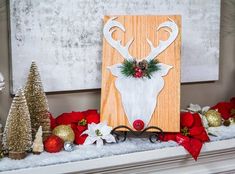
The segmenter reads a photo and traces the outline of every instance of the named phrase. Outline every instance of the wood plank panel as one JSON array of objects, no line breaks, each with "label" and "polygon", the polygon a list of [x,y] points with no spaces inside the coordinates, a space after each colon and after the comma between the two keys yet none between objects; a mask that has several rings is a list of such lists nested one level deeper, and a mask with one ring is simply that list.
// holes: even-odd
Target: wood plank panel
[{"label": "wood plank panel", "polygon": [[[130,54],[138,59],[145,57],[149,54],[150,50],[149,46],[147,43],[146,38],[152,41],[155,47],[159,44],[159,40],[167,40],[169,34],[162,29],[160,31],[156,32],[157,27],[162,23],[166,21],[170,18],[178,25],[179,31],[178,37],[176,39],[169,47],[156,57],[160,62],[174,66],[169,72],[168,75],[163,77],[165,83],[164,87],[158,96],[157,105],[148,126],[158,126],[166,132],[178,132],[180,128],[180,60],[181,38],[181,17],[177,15],[173,16],[119,16],[116,20],[120,22],[125,27],[126,31],[125,33],[120,30],[114,31],[113,38],[122,40],[122,45],[125,45],[131,38],[135,39],[130,48],[129,49]],[[121,97],[115,86],[115,78],[107,68],[107,67],[124,61],[123,57],[113,48],[109,44],[105,39],[103,39],[102,78],[101,103],[101,120],[106,120],[110,126],[115,127],[121,125],[125,125],[130,126],[122,106]],[[109,16],[105,16],[104,23],[111,17]],[[144,90],[143,93],[137,95],[146,95]],[[146,91],[149,89],[146,85]]]}]

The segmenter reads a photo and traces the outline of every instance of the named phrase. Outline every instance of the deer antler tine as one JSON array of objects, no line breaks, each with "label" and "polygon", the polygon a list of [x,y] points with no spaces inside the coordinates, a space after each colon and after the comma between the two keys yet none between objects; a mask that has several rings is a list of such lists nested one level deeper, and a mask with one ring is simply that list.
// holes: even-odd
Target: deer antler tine
[{"label": "deer antler tine", "polygon": [[103,32],[104,36],[108,43],[120,53],[124,58],[128,60],[132,60],[133,59],[131,55],[130,55],[128,50],[130,46],[133,41],[133,40],[128,41],[128,42],[125,47],[121,45],[121,40],[117,40],[117,41],[112,38],[112,33],[117,29],[113,29],[111,28],[116,27],[120,29],[125,32],[125,29],[123,25],[117,21],[114,20],[118,18],[117,17],[113,17],[109,19],[104,26]]},{"label": "deer antler tine", "polygon": [[116,41],[119,43],[120,45],[122,40],[121,41],[120,39]]},{"label": "deer antler tine", "polygon": [[147,39],[148,42],[151,48],[151,50],[149,54],[145,59],[148,61],[152,60],[163,51],[175,40],[178,34],[178,27],[175,22],[171,19],[169,18],[170,21],[167,21],[163,23],[158,26],[157,31],[158,31],[162,28],[167,27],[171,29],[171,31],[167,29],[163,29],[170,34],[169,38],[165,41],[160,40],[159,43],[159,45],[155,48],[152,43],[152,42]]},{"label": "deer antler tine", "polygon": [[147,38],[148,39],[146,39],[149,45],[151,50],[155,49],[154,48],[154,46],[152,42]]},{"label": "deer antler tine", "polygon": [[169,16],[168,19],[172,22],[174,22]]},{"label": "deer antler tine", "polygon": [[171,31],[167,29],[162,29],[165,31],[169,33],[171,33]]},{"label": "deer antler tine", "polygon": [[128,41],[125,47],[126,48],[128,49],[134,40],[134,38],[132,38],[132,39]]},{"label": "deer antler tine", "polygon": [[111,29],[110,32],[111,34],[117,30],[115,29]]}]

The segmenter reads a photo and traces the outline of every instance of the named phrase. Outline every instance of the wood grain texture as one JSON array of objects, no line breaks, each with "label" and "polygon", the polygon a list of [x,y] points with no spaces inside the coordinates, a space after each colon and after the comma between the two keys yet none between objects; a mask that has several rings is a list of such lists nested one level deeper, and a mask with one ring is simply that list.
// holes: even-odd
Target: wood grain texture
[{"label": "wood grain texture", "polygon": [[[146,38],[152,41],[155,47],[159,44],[159,40],[166,40],[169,34],[162,29],[160,31],[156,32],[157,27],[162,23],[168,20],[169,17],[178,25],[179,33],[175,41],[164,51],[160,55],[156,57],[160,62],[174,66],[169,72],[167,76],[163,77],[165,83],[164,87],[158,96],[158,103],[152,116],[152,118],[148,126],[152,125],[160,127],[164,132],[178,132],[180,129],[180,61],[181,39],[181,17],[176,15],[173,16],[120,16],[116,19],[125,26],[126,31],[125,33],[119,30],[115,31],[112,38],[122,40],[122,45],[125,45],[131,38],[135,39],[129,50],[130,54],[138,59],[145,57],[149,54],[150,50],[149,46],[147,43]],[[124,58],[103,39],[103,51],[102,74],[101,106],[101,120],[106,120],[110,126],[115,127],[121,125],[125,125],[130,126],[127,119],[122,106],[121,97],[115,86],[115,79],[116,79],[106,67],[118,63],[123,62]],[[111,17],[105,16],[104,23]],[[145,95],[145,90],[140,94],[135,95]],[[149,89],[146,85],[146,91]]]}]

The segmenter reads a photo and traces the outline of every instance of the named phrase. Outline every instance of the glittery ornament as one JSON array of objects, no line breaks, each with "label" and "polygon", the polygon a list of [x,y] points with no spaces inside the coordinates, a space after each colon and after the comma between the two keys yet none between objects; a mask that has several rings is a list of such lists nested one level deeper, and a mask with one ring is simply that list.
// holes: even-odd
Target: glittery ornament
[{"label": "glittery ornament", "polygon": [[35,62],[32,62],[26,85],[25,86],[25,95],[30,113],[32,130],[33,139],[40,125],[41,127],[42,125],[43,137],[48,136],[48,131],[50,134],[50,119],[48,111],[49,111],[49,107],[48,107],[46,95],[45,95],[42,83],[39,72],[37,66]]},{"label": "glittery ornament", "polygon": [[68,152],[70,152],[74,150],[74,144],[72,142],[68,141],[67,140],[64,144],[64,150]]},{"label": "glittery ornament", "polygon": [[51,153],[55,153],[61,151],[61,150],[63,147],[63,140],[59,137],[55,135],[50,135],[44,142],[44,147],[47,152]]},{"label": "glittery ornament", "polygon": [[68,141],[73,142],[75,138],[75,135],[72,129],[69,125],[60,125],[56,127],[55,127],[52,132],[53,134],[58,136],[65,141]]},{"label": "glittery ornament", "polygon": [[208,110],[205,114],[206,117],[208,122],[209,127],[217,127],[222,125],[222,118],[220,113],[216,110]]},{"label": "glittery ornament", "polygon": [[6,123],[3,135],[3,143],[4,149],[9,151],[9,157],[13,159],[21,159],[25,157],[26,157],[27,153],[25,152],[27,151],[31,148],[32,142],[31,125],[30,120],[30,116],[26,100],[24,94],[23,90],[19,90],[15,96],[12,102],[12,103]]},{"label": "glittery ornament", "polygon": [[230,117],[229,120],[231,125],[235,124],[235,117]]}]

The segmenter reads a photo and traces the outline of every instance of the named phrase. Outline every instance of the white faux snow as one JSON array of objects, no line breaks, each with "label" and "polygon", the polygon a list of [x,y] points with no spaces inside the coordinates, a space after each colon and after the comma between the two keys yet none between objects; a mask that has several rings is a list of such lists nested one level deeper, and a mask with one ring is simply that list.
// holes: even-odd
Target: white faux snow
[{"label": "white faux snow", "polygon": [[[5,171],[26,168],[31,168],[41,166],[46,166],[56,164],[71,162],[86,160],[90,159],[99,158],[110,156],[124,154],[151,150],[163,148],[170,147],[178,146],[178,144],[172,141],[159,143],[150,143],[147,138],[131,138],[133,139],[128,139],[124,142],[115,144],[107,144],[103,146],[98,148],[94,145],[82,146],[75,146],[75,150],[71,152],[62,151],[58,153],[50,153],[44,152],[40,155],[36,155],[30,154],[25,159],[21,160],[13,160],[8,158],[4,158],[0,160],[0,172]],[[209,131],[218,136],[216,137],[210,136],[211,141],[215,141],[233,138],[235,138],[235,125],[232,125],[228,127],[220,126],[222,127],[209,128]]]},{"label": "white faux snow", "polygon": [[75,150],[71,152],[62,151],[58,153],[50,153],[44,152],[39,155],[35,155],[31,154],[24,159],[20,160],[14,160],[7,158],[3,158],[0,162],[0,171],[4,171],[18,169],[41,166],[43,166],[62,163],[78,161],[84,160],[104,157],[108,156],[124,154],[142,151],[158,149],[160,148],[177,146],[177,143],[173,142],[174,141],[168,142],[158,143],[152,144],[148,139],[142,138],[144,139],[129,139],[125,142],[114,144],[107,144],[98,148],[94,145],[80,146],[75,146]]},{"label": "white faux snow", "polygon": [[208,128],[208,132],[216,136],[212,136],[210,137],[211,141],[215,141],[228,139],[235,138],[235,124],[232,124],[234,125],[230,125],[229,127],[224,126],[216,127],[210,127]]}]

